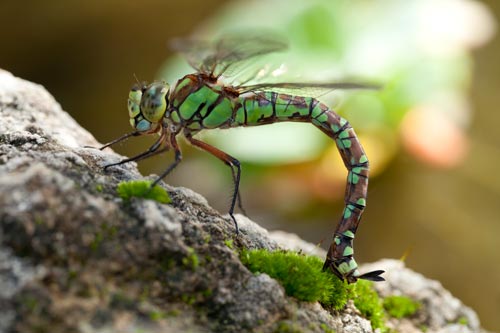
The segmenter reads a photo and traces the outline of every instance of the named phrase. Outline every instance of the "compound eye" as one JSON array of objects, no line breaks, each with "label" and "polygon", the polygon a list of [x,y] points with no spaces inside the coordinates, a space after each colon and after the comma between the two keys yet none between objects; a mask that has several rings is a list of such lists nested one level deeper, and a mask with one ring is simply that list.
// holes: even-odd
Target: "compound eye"
[{"label": "compound eye", "polygon": [[140,103],[140,109],[144,117],[151,122],[159,122],[165,114],[166,109],[168,105],[167,101],[166,96],[169,90],[168,85],[161,83],[153,83],[145,90]]}]

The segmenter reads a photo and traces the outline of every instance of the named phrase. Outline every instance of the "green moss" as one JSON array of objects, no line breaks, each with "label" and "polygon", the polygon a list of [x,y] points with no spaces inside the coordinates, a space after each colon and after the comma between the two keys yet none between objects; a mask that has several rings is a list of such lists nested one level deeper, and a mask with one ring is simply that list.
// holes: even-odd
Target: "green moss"
[{"label": "green moss", "polygon": [[290,323],[285,321],[280,321],[282,322],[279,322],[273,333],[301,333],[303,332],[300,328],[295,325],[291,324]]},{"label": "green moss", "polygon": [[181,313],[181,311],[176,309],[172,309],[167,312],[167,315],[170,317],[176,317],[180,315]]},{"label": "green moss", "polygon": [[201,294],[204,298],[208,298],[212,296],[213,294],[213,290],[211,289],[207,289],[203,291],[202,290]]},{"label": "green moss", "polygon": [[134,310],[137,308],[138,304],[135,298],[122,292],[116,292],[111,294],[110,303],[109,305],[111,309],[120,310]]},{"label": "green moss", "polygon": [[163,258],[158,259],[158,263],[160,268],[165,271],[169,271],[170,270],[176,265],[176,261],[173,258],[166,256]]},{"label": "green moss", "polygon": [[[359,280],[354,284],[350,285],[341,281],[331,273],[322,271],[323,261],[313,256],[307,256],[293,252],[285,251],[278,251],[272,252],[265,250],[243,250],[240,255],[242,263],[255,273],[265,273],[280,282],[288,295],[303,301],[318,301],[337,310],[343,308],[349,299],[353,299],[355,306],[371,323],[373,329],[378,329],[382,332],[386,332],[384,308],[381,301],[373,287],[371,281]],[[329,333],[333,331],[325,325],[320,328]]]},{"label": "green moss", "polygon": [[395,318],[399,318],[408,317],[412,315],[420,308],[421,304],[407,297],[403,296],[390,296],[385,298],[383,302],[383,306],[389,315]]},{"label": "green moss", "polygon": [[25,309],[26,308],[29,312],[36,312],[36,310],[39,306],[39,304],[38,299],[33,296],[29,295],[28,295],[21,297],[21,303]]},{"label": "green moss", "polygon": [[164,319],[168,316],[165,312],[161,311],[151,311],[148,315],[150,319],[150,320],[154,321],[158,321]]},{"label": "green moss", "polygon": [[180,311],[175,309],[167,311],[155,310],[154,310],[148,313],[148,317],[153,321],[157,321],[171,317],[175,317],[179,315],[180,313]]},{"label": "green moss", "polygon": [[35,225],[43,225],[44,223],[44,219],[43,221],[42,217],[38,216],[35,216],[35,220],[34,221]]},{"label": "green moss", "polygon": [[255,273],[265,273],[280,282],[288,295],[303,301],[319,301],[324,304],[332,307],[336,309],[340,309],[344,307],[348,299],[348,291],[347,284],[341,281],[331,273],[321,271],[323,263],[319,258],[312,256],[306,256],[294,252],[282,251],[271,252],[266,250],[243,250],[240,256],[242,263]]},{"label": "green moss", "polygon": [[385,324],[385,319],[384,310],[380,299],[375,291],[372,286],[372,282],[367,281],[363,280],[358,280],[353,288],[355,296],[354,297],[354,303],[356,307],[361,313],[365,317],[370,320],[373,330],[380,328],[381,332],[387,331]]},{"label": "green moss", "polygon": [[211,236],[210,234],[206,234],[204,237],[204,243],[207,244],[211,241]]},{"label": "green moss", "polygon": [[116,226],[110,225],[105,222],[103,222],[100,226],[100,230],[94,235],[94,239],[92,241],[89,245],[90,249],[94,252],[98,250],[103,242],[103,241],[113,239],[117,233],[118,231]]},{"label": "green moss", "polygon": [[190,270],[195,270],[199,265],[199,258],[197,254],[195,253],[194,249],[190,248],[189,247],[188,254],[186,257],[182,258],[182,264],[186,267],[192,269]]},{"label": "green moss", "polygon": [[234,248],[233,240],[231,239],[228,239],[224,240],[225,245],[229,248],[232,249]]},{"label": "green moss", "polygon": [[468,325],[468,320],[465,316],[461,316],[463,317],[460,317],[457,321],[458,324],[466,326]]},{"label": "green moss", "polygon": [[127,182],[122,182],[118,184],[117,191],[118,195],[125,200],[129,200],[133,197],[137,197],[141,198],[154,200],[158,202],[166,204],[172,202],[167,192],[161,187],[157,185],[151,188],[151,181],[129,181]]},{"label": "green moss", "polygon": [[97,184],[95,187],[96,191],[99,192],[103,192],[103,185],[101,184]]},{"label": "green moss", "polygon": [[189,305],[193,305],[196,301],[196,296],[194,295],[185,294],[181,296],[181,300],[185,303]]},{"label": "green moss", "polygon": [[99,232],[98,233],[94,235],[94,238],[90,244],[90,249],[95,252],[96,251],[98,250],[104,238],[103,233]]},{"label": "green moss", "polygon": [[325,333],[335,333],[335,330],[331,329],[327,324],[323,323],[322,324],[321,322],[320,327],[324,332]]}]

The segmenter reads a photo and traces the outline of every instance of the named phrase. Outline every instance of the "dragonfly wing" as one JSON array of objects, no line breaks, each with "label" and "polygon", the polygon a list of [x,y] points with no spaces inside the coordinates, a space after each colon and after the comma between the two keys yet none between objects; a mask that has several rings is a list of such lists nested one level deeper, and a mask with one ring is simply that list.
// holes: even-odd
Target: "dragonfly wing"
[{"label": "dragonfly wing", "polygon": [[360,83],[348,82],[324,83],[304,83],[295,82],[291,83],[264,83],[237,87],[240,94],[250,92],[273,91],[293,95],[298,95],[308,97],[318,97],[328,93],[334,90],[350,90],[354,89],[373,90],[377,90],[381,89],[381,85]]},{"label": "dragonfly wing", "polygon": [[283,38],[271,33],[259,33],[257,34],[230,34],[224,35],[213,42],[191,39],[177,39],[172,41],[171,45],[173,49],[183,54],[192,67],[201,72],[217,76],[223,75],[230,76],[234,74],[232,70],[239,62],[263,55],[284,50],[287,48],[287,43],[283,41]]},{"label": "dragonfly wing", "polygon": [[201,72],[206,72],[205,66],[208,64],[208,60],[213,52],[211,49],[212,45],[208,41],[189,39],[180,38],[177,38],[170,40],[169,45],[171,49],[178,52],[182,54],[191,67]]}]

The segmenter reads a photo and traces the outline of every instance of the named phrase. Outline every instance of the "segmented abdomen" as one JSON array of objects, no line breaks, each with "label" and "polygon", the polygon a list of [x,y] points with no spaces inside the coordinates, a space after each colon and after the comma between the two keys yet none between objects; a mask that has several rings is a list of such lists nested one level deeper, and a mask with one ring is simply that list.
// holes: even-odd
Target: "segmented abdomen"
[{"label": "segmented abdomen", "polygon": [[232,126],[251,126],[284,121],[310,122],[335,141],[344,163],[348,171],[345,199],[345,207],[342,216],[334,234],[333,241],[329,249],[325,266],[330,266],[343,277],[348,276],[358,276],[357,265],[353,257],[353,241],[361,216],[366,204],[368,181],[368,159],[353,129],[347,121],[314,98],[294,96],[272,92],[263,92],[240,98],[239,103],[235,107]]}]

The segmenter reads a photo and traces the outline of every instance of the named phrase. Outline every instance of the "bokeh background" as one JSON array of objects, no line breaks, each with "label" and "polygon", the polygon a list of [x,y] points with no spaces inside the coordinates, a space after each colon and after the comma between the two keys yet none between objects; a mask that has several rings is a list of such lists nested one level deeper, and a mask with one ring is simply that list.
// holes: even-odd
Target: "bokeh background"
[{"label": "bokeh background", "polygon": [[[277,81],[331,82],[344,80],[382,83],[382,91],[336,92],[320,97],[353,123],[372,164],[368,204],[355,243],[358,262],[367,262],[386,257],[404,258],[408,266],[442,282],[451,292],[477,311],[485,328],[500,331],[500,263],[498,259],[500,236],[500,130],[500,65],[500,45],[496,31],[496,18],[500,12],[500,3],[493,1],[440,0],[326,1],[230,1],[226,0],[142,1],[2,1],[0,5],[0,67],[18,76],[44,85],[76,120],[103,143],[130,131],[126,106],[127,92],[137,76],[139,80],[166,79],[172,84],[190,69],[166,45],[174,37],[194,35],[208,39],[236,30],[245,39],[245,31],[272,30],[288,38],[290,51],[261,60],[269,65],[266,79]],[[269,126],[208,133],[201,137],[243,161],[242,195],[249,217],[268,228],[293,232],[326,248],[342,209],[346,174],[334,145],[321,132],[306,124],[281,124]],[[211,204],[223,213],[228,209],[232,185],[229,169],[213,157],[183,145],[184,161],[166,181],[172,184],[190,187],[206,196]],[[153,138],[137,138],[115,148],[120,153],[130,156],[147,149]],[[164,155],[139,163],[143,174],[160,173],[173,158]]]}]

